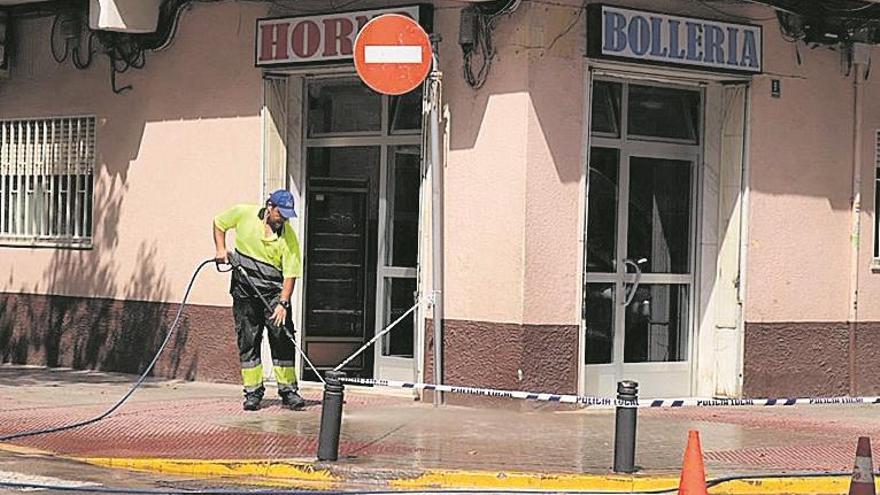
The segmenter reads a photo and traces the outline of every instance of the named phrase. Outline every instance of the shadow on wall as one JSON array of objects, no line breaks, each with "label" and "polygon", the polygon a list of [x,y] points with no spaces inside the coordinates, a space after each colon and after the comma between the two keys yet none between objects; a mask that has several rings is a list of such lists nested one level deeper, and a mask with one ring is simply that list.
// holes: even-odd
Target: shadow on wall
[{"label": "shadow on wall", "polygon": [[[454,152],[479,148],[480,134],[504,119],[500,112],[514,112],[518,119],[526,109],[513,106],[529,104],[538,128],[530,131],[529,145],[546,146],[561,183],[578,182],[583,172],[581,157],[588,81],[586,77],[586,15],[580,14],[577,5],[546,5],[525,2],[510,16],[502,16],[492,38],[498,51],[484,86],[476,91],[464,83],[462,75],[463,60],[456,33],[445,33],[440,54],[445,77],[444,84],[452,118],[450,147]],[[798,64],[793,46],[782,39],[775,20],[765,21],[765,58],[773,65],[766,70],[780,72],[785,90],[780,98],[769,98],[771,79],[756,77],[751,82],[750,152],[753,158],[751,184],[755,191],[776,196],[795,196],[826,199],[830,210],[845,211],[850,209],[852,153],[853,102],[852,77],[841,72],[838,52],[828,50],[814,50],[806,53],[804,64]],[[684,8],[666,5],[664,11],[699,17],[708,14],[698,3]],[[742,12],[744,17],[773,18],[769,9],[741,6],[730,13]],[[459,8],[439,12],[439,26],[458,26]],[[656,2],[633,0],[627,6],[651,10]],[[509,103],[498,103],[493,100],[525,93],[529,98]],[[879,88],[873,78],[865,83],[867,96]],[[480,66],[478,56],[473,63],[474,71]],[[762,166],[769,158],[773,166]],[[872,212],[874,204],[863,205]],[[793,143],[781,148],[779,143]]]},{"label": "shadow on wall", "polygon": [[[512,15],[502,16],[493,35],[493,41],[498,52],[494,58],[484,86],[475,90],[465,83],[462,73],[464,62],[461,48],[456,42],[458,34],[445,36],[440,49],[441,62],[445,73],[444,87],[451,114],[450,147],[452,151],[470,150],[478,147],[481,132],[502,122],[510,123],[509,118],[537,120],[537,128],[529,129],[528,146],[545,146],[560,181],[564,183],[578,183],[582,174],[581,149],[584,117],[586,29],[586,15],[579,4],[549,6],[523,2]],[[458,8],[441,14],[441,25],[458,27]],[[481,58],[475,55],[471,69],[476,73],[481,65]],[[524,95],[520,100],[504,99]]]},{"label": "shadow on wall", "polygon": [[[60,296],[35,295],[41,292],[35,284],[31,293],[5,294],[0,322],[0,362],[139,373],[145,368],[166,336],[179,305],[153,303],[134,299],[165,300],[170,295],[165,270],[157,268],[152,261],[156,254],[156,246],[144,240],[139,247],[137,256],[139,268],[121,288],[117,286],[117,268],[114,256],[86,256],[87,252],[76,250],[55,250],[42,275],[49,295],[73,286],[89,292],[121,294],[122,300]],[[94,251],[110,253],[117,242],[118,211],[123,195],[123,190],[110,190],[106,197],[95,198],[94,212],[103,232],[100,245],[94,247]],[[162,375],[193,379],[195,371],[195,360],[187,365],[180,358],[190,336],[187,318],[183,318],[161,361]]]},{"label": "shadow on wall", "polygon": [[[129,187],[161,187],[161,182],[139,182],[134,186],[128,177],[135,166],[150,168],[152,157],[140,161],[147,123],[233,119],[260,115],[260,75],[252,61],[253,23],[240,21],[262,15],[263,7],[233,3],[212,5],[195,5],[182,18],[175,41],[167,51],[148,54],[148,66],[143,70],[126,72],[119,84],[132,84],[134,89],[121,95],[113,95],[108,82],[109,66],[106,56],[97,56],[89,70],[77,71],[68,63],[60,66],[52,59],[47,42],[52,23],[50,18],[20,20],[16,30],[17,52],[11,77],[0,83],[0,98],[4,116],[31,118],[62,115],[96,115],[98,120],[98,143],[93,204],[93,248],[89,250],[54,249],[39,279],[15,279],[14,267],[7,265],[3,285],[10,292],[0,293],[0,362],[139,373],[146,366],[168,332],[179,305],[146,301],[167,301],[171,292],[164,264],[154,260],[168,259],[163,247],[146,229],[137,241],[128,240],[120,250],[120,215]],[[220,311],[214,307],[187,316],[186,312],[155,373],[194,380],[202,350],[217,345],[221,359],[236,344],[229,338],[218,344],[214,335],[208,335]],[[223,363],[207,362],[203,355],[201,366],[213,367],[211,377],[234,377]],[[174,204],[175,198],[166,198],[158,214],[183,211],[183,204]],[[119,299],[62,296],[45,294],[78,294],[111,295]],[[185,165],[200,165],[198,152],[186,157]],[[121,251],[132,253],[137,246],[137,260],[120,259]],[[119,275],[121,269],[135,266],[127,280]],[[190,330],[196,327],[204,330],[196,343]],[[188,143],[184,150],[198,150],[198,143]],[[199,61],[200,70],[193,71],[194,61]]]}]

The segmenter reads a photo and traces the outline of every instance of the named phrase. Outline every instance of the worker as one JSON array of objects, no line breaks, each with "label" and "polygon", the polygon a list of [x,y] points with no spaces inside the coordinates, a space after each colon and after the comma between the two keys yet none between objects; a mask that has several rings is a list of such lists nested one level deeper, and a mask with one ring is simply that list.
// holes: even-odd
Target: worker
[{"label": "worker", "polygon": [[[302,259],[299,241],[288,220],[296,217],[293,194],[283,189],[271,193],[264,205],[241,204],[232,207],[216,216],[213,221],[213,229],[217,263],[229,264],[231,256],[237,269],[233,270],[230,291],[233,301],[233,315],[238,345],[244,394],[243,408],[247,411],[258,411],[264,395],[263,370],[260,352],[264,326],[267,330],[278,390],[283,406],[292,409],[301,409],[306,403],[299,394],[295,369],[295,349],[290,300],[297,278],[302,277]],[[226,246],[226,232],[235,229],[235,251],[228,254]],[[261,294],[271,309],[268,309],[255,290]]]}]

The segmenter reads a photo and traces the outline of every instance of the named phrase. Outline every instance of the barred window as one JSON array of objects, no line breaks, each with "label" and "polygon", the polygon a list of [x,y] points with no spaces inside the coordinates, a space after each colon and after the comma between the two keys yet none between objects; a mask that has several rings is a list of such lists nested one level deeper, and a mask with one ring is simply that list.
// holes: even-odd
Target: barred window
[{"label": "barred window", "polygon": [[91,246],[93,215],[93,175],[95,160],[95,135],[96,119],[92,117],[66,117],[32,120],[0,120],[0,244],[14,245]]}]

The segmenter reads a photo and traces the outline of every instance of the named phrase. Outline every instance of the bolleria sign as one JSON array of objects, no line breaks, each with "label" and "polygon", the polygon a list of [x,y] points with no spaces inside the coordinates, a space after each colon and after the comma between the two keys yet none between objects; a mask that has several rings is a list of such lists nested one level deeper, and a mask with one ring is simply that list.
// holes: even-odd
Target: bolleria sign
[{"label": "bolleria sign", "polygon": [[588,33],[588,53],[593,57],[697,67],[736,72],[762,73],[762,26],[740,24],[647,12],[604,5],[595,4],[590,6]]},{"label": "bolleria sign", "polygon": [[354,42],[359,31],[373,18],[383,14],[394,13],[404,15],[413,19],[429,29],[431,13],[429,7],[424,5],[416,5],[383,9],[300,17],[258,19],[256,29],[256,66],[281,66],[346,61],[352,59]]}]

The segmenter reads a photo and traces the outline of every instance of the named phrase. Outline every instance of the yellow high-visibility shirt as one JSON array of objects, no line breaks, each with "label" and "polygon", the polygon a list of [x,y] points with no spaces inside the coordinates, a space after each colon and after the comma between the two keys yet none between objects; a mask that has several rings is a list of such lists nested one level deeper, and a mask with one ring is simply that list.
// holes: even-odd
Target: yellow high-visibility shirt
[{"label": "yellow high-visibility shirt", "polygon": [[221,213],[214,218],[214,225],[224,232],[232,229],[236,230],[235,243],[236,249],[243,254],[274,266],[282,271],[284,278],[298,278],[302,276],[302,258],[299,241],[291,225],[285,221],[280,236],[273,233],[266,235],[264,221],[258,216],[262,206],[242,204],[233,207]]}]

